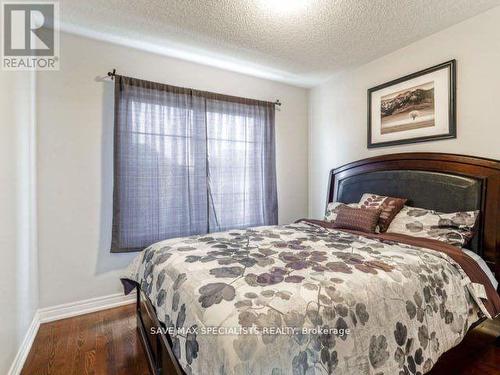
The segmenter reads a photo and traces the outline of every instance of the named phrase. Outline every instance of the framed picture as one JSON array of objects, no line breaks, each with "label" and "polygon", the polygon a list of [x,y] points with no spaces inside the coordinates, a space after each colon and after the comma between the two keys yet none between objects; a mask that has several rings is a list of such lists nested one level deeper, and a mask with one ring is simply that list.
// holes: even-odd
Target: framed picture
[{"label": "framed picture", "polygon": [[456,61],[452,60],[369,89],[368,94],[368,148],[406,144],[441,139],[456,138]]}]

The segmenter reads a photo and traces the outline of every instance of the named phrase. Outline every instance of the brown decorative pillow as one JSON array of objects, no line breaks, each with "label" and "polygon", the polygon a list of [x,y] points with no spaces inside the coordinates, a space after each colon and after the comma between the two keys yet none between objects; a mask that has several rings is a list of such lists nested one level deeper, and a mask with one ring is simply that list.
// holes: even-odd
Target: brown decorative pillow
[{"label": "brown decorative pillow", "polygon": [[346,206],[342,206],[338,211],[336,220],[333,224],[334,228],[355,230],[370,233],[375,233],[375,232],[381,211],[380,209],[353,208]]},{"label": "brown decorative pillow", "polygon": [[372,209],[381,209],[381,212],[378,223],[380,232],[384,232],[388,229],[390,224],[394,218],[404,206],[407,200],[403,198],[398,198],[383,196],[378,195],[369,193],[364,193],[360,200],[359,204],[361,208]]},{"label": "brown decorative pillow", "polygon": [[344,206],[347,206],[355,208],[359,208],[359,204],[357,203],[346,204],[339,202],[330,202],[327,207],[327,209],[324,220],[328,222],[334,222],[336,219],[337,214],[339,209]]}]

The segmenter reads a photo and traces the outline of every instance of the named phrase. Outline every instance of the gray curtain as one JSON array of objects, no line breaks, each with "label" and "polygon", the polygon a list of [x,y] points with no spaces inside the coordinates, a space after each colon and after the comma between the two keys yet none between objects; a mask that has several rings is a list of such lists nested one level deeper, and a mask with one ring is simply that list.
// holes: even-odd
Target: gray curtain
[{"label": "gray curtain", "polygon": [[112,252],[139,251],[151,244],[165,239],[253,226],[277,224],[277,201],[275,160],[274,107],[272,103],[222,95],[150,82],[122,76],[115,76],[114,182]]}]

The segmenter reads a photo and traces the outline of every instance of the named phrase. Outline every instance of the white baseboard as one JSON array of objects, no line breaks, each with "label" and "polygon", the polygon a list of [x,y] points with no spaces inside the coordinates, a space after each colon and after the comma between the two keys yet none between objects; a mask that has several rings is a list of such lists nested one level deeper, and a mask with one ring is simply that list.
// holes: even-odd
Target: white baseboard
[{"label": "white baseboard", "polygon": [[45,323],[76,316],[108,309],[125,305],[134,302],[136,298],[136,294],[132,293],[126,296],[121,293],[79,301],[54,306],[46,308],[39,309],[40,323]]},{"label": "white baseboard", "polygon": [[121,293],[63,304],[45,308],[39,309],[35,312],[33,319],[24,338],[8,373],[8,375],[18,375],[22,370],[25,361],[30,351],[35,338],[41,324],[72,317],[117,307],[129,304],[135,302],[136,296],[135,292],[126,296]]},{"label": "white baseboard", "polygon": [[40,323],[38,311],[36,311],[26,334],[22,342],[11,366],[8,372],[8,375],[15,375],[20,374],[23,367],[25,361],[28,355],[37,333],[40,325]]}]

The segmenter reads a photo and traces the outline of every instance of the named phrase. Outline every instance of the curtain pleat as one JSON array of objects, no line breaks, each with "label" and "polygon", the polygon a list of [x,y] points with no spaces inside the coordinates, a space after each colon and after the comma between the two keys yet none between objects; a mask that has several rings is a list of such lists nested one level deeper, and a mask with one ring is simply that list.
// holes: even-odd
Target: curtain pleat
[{"label": "curtain pleat", "polygon": [[182,88],[116,75],[115,84],[114,179],[112,252],[139,251],[151,244],[165,239],[253,226],[277,224],[277,201],[275,159],[274,105],[270,103]]}]

